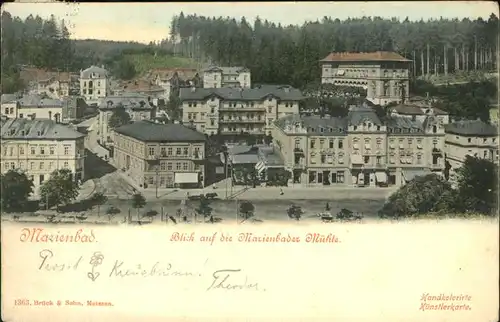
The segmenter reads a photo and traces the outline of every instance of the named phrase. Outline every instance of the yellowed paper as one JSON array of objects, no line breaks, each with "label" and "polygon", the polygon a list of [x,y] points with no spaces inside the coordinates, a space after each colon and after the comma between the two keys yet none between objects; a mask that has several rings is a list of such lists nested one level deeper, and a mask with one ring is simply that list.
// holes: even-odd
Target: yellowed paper
[{"label": "yellowed paper", "polygon": [[2,227],[2,313],[4,321],[134,321],[239,321],[333,321],[495,321],[498,313],[498,221],[450,221],[401,223],[373,222],[362,224],[307,225],[301,224],[170,226],[129,227],[73,226],[57,226],[4,223]]}]

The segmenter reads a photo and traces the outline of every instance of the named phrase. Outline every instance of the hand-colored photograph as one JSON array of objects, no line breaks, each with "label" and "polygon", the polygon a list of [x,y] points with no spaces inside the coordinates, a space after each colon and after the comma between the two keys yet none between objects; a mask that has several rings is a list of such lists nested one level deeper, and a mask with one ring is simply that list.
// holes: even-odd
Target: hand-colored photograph
[{"label": "hand-colored photograph", "polygon": [[[77,270],[79,265],[91,265],[83,277],[94,285],[103,280],[104,272],[98,270],[113,252],[144,247],[144,257],[163,252],[158,244],[177,244],[176,257],[183,259],[182,251],[203,254],[188,243],[207,243],[226,256],[246,256],[257,261],[274,256],[270,247],[260,256],[252,242],[326,244],[345,249],[347,240],[334,229],[361,235],[367,244],[373,231],[387,224],[430,220],[457,238],[444,221],[470,221],[467,239],[479,235],[477,221],[490,228],[485,236],[498,235],[498,193],[499,35],[498,5],[494,2],[301,2],[126,3],[44,2],[11,2],[1,6],[1,190],[2,262],[12,262],[7,275],[22,279],[21,261],[11,257],[31,252],[34,272]],[[434,290],[430,287],[415,292],[415,301],[449,321],[472,318],[442,307],[472,304],[470,288]],[[300,321],[326,321],[397,320],[395,316],[371,315],[356,318],[354,309],[347,313],[331,309],[321,298],[317,311],[308,307],[308,314],[296,313]],[[311,262],[328,253],[289,245],[283,263],[308,257]],[[21,294],[1,308],[16,312],[44,299],[42,288],[29,298]],[[208,306],[196,316],[183,313],[173,319],[194,318],[219,321],[246,317],[211,312]],[[213,274],[213,287],[232,289],[227,282],[235,273],[227,267]],[[73,259],[58,258],[53,243],[78,251],[82,247],[91,247]],[[498,252],[498,240],[470,241],[487,248],[488,260]],[[110,275],[138,275],[115,263]],[[407,236],[428,236],[419,227],[401,239],[401,244],[410,243]],[[307,286],[304,291],[327,295],[326,286]],[[45,318],[41,315],[18,318],[16,314],[9,315],[11,322]],[[112,241],[111,231],[118,236],[136,236],[136,241]],[[273,228],[291,226],[302,232],[296,236]],[[315,274],[313,268],[290,267],[291,272]],[[230,241],[235,244],[229,251],[213,241]],[[420,315],[414,321],[439,321],[438,317]],[[271,321],[285,317],[276,312],[261,317]],[[164,312],[159,315],[143,316],[145,320],[172,317]],[[243,288],[256,288],[248,276]],[[187,305],[179,303],[179,312],[190,312]],[[232,236],[220,232],[231,224]],[[94,241],[106,248],[91,249]],[[359,256],[372,252],[363,246]],[[131,283],[126,290],[144,287]],[[105,296],[101,303],[117,302]],[[337,260],[351,256],[342,251]],[[154,266],[154,275],[163,271],[159,266]],[[67,314],[51,318],[64,321]],[[317,269],[328,278],[324,267]],[[57,283],[55,275],[46,279]]]}]

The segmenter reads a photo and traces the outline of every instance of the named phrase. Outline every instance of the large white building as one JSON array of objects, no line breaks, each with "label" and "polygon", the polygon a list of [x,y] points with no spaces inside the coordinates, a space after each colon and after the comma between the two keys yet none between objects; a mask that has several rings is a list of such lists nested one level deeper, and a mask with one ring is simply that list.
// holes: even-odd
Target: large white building
[{"label": "large white building", "polygon": [[339,86],[346,86],[361,87],[367,90],[367,99],[374,103],[384,106],[391,102],[405,103],[409,97],[409,70],[411,61],[394,52],[387,52],[380,51],[368,53],[341,53],[335,52],[330,54],[320,61],[322,69],[321,84],[331,84]]},{"label": "large white building", "polygon": [[36,193],[40,185],[49,178],[53,171],[59,169],[70,169],[73,174],[73,179],[78,180],[84,178],[84,164],[85,156],[84,139],[85,135],[69,127],[50,120],[40,120],[22,119],[19,118],[15,119],[5,119],[1,121],[1,146],[2,150],[1,161],[1,171],[4,173],[12,169],[16,169],[25,171],[34,184]]},{"label": "large white building", "polygon": [[222,67],[212,66],[205,70],[204,69],[203,78],[203,88],[210,88],[233,87],[250,88],[251,86],[251,74],[250,70],[244,67]]},{"label": "large white building", "polygon": [[416,176],[432,173],[443,175],[444,165],[444,125],[431,112],[419,119],[396,114],[392,114],[385,120],[381,120],[370,107],[352,107],[346,117],[329,117],[289,115],[276,121],[273,128],[273,145],[284,160],[285,166],[292,174],[293,182],[309,186],[322,185],[343,185],[366,186],[390,185],[401,186]]},{"label": "large white building", "polygon": [[87,104],[97,104],[101,98],[103,98],[110,94],[111,87],[109,74],[107,70],[103,68],[95,66],[92,66],[80,72],[80,95],[86,100]]},{"label": "large white building", "polygon": [[303,98],[300,90],[287,86],[264,85],[253,88],[181,88],[180,93],[183,114],[182,119],[185,124],[190,124],[200,132],[210,135],[219,133],[223,135],[232,135],[236,136],[242,133],[246,133],[254,135],[270,135],[273,122],[278,118],[299,113],[299,103]]}]

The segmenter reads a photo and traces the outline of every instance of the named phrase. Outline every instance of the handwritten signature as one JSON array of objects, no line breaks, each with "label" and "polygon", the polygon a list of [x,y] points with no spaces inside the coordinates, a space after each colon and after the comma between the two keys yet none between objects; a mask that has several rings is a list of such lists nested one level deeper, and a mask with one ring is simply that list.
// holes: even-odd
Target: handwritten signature
[{"label": "handwritten signature", "polygon": [[[134,263],[122,260],[106,261],[109,263],[114,263],[106,268],[102,267],[103,274],[95,270],[102,265],[104,256],[101,252],[94,252],[89,263],[91,271],[86,274],[94,283],[99,276],[107,278],[120,279],[137,277],[142,278],[162,277],[185,278],[203,278],[204,274],[195,271],[179,269],[169,262],[168,263],[157,261],[151,265],[140,263]],[[239,268],[233,269],[219,269],[210,274],[210,284],[206,290],[207,291],[225,290],[234,291],[250,290],[257,291],[265,291],[257,282],[251,281],[249,277]],[[44,249],[39,252],[40,262],[37,270],[54,273],[61,272],[78,271],[83,265],[83,255],[71,260],[63,260],[60,255],[58,258],[51,249]]]}]

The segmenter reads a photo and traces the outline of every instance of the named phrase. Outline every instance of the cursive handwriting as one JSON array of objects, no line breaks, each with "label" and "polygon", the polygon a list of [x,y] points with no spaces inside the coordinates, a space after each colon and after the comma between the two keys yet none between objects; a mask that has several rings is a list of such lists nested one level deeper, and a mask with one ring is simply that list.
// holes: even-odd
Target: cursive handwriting
[{"label": "cursive handwriting", "polygon": [[150,267],[139,264],[127,267],[128,266],[123,267],[125,262],[116,260],[109,274],[109,277],[130,277],[134,276],[145,277],[162,277],[175,276],[179,277],[184,276],[200,276],[200,274],[191,272],[177,270],[173,270],[172,264],[168,263],[163,265],[159,262],[157,262],[152,266]]},{"label": "cursive handwriting", "polygon": [[20,241],[23,242],[50,243],[90,243],[95,242],[95,235],[92,229],[88,234],[82,229],[77,229],[74,233],[68,234],[63,234],[58,231],[54,234],[45,232],[43,228],[24,228],[21,230]]},{"label": "cursive handwriting", "polygon": [[258,283],[249,283],[246,274],[243,281],[240,273],[242,269],[225,269],[216,271],[212,274],[213,278],[213,281],[206,291],[218,289],[233,290],[245,290],[250,289],[260,291]]},{"label": "cursive handwriting", "polygon": [[54,271],[58,271],[77,270],[79,265],[83,258],[83,256],[79,256],[78,260],[67,263],[55,263],[53,260],[54,255],[52,251],[48,249],[43,249],[45,250],[40,251],[39,255],[42,260],[38,268],[39,270]]}]

